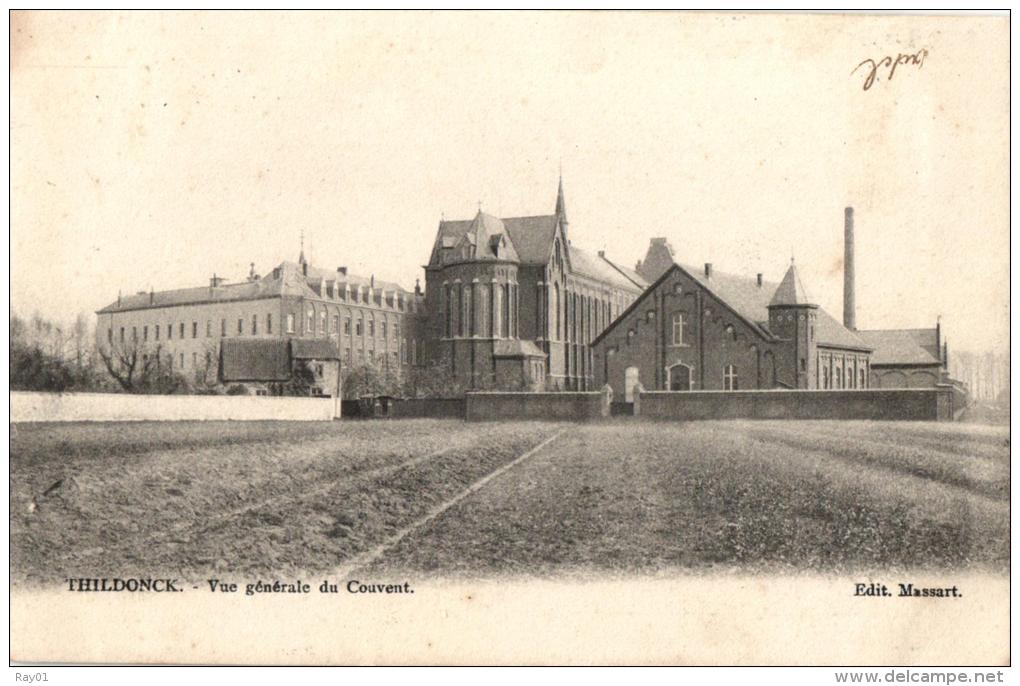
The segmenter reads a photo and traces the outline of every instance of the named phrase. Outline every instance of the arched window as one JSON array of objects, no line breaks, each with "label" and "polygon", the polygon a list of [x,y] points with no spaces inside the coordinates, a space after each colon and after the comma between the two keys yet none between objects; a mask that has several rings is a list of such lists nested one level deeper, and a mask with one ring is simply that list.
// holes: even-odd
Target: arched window
[{"label": "arched window", "polygon": [[[306,314],[306,333],[314,333],[314,309],[312,306],[308,306]],[[240,330],[240,323],[239,328]]]},{"label": "arched window", "polygon": [[[325,335],[326,331],[327,314],[324,308],[319,312],[319,335],[321,336]],[[254,332],[254,318],[253,320],[253,334]]]},{"label": "arched window", "polygon": [[682,313],[675,313],[673,317],[672,326],[672,344],[678,346],[683,345],[683,340],[684,322]]},{"label": "arched window", "polygon": [[479,312],[480,312],[476,326],[479,335],[487,338],[490,334],[488,329],[489,323],[489,312],[488,289],[484,284],[480,284],[477,296],[479,303]]},{"label": "arched window", "polygon": [[724,369],[724,389],[729,391],[738,390],[738,377],[734,365],[726,365]]},{"label": "arched window", "polygon": [[452,336],[451,289],[448,284],[444,286],[445,323],[444,329],[445,335],[448,338]]},{"label": "arched window", "polygon": [[858,387],[862,389],[866,388],[866,378],[865,371],[862,367],[859,371],[859,382]]},{"label": "arched window", "polygon": [[561,340],[561,316],[560,311],[561,307],[560,298],[560,288],[557,282],[554,286],[554,311],[555,325],[554,329],[555,333],[555,340]]},{"label": "arched window", "polygon": [[464,287],[463,296],[463,314],[462,319],[464,323],[462,326],[466,335],[470,336],[474,335],[474,323],[472,315],[472,309],[473,305],[472,298],[472,286],[468,285]]},{"label": "arched window", "polygon": [[493,284],[493,297],[494,301],[493,306],[493,338],[502,338],[502,330],[503,290],[501,286],[497,284]]},{"label": "arched window", "polygon": [[462,334],[461,325],[462,318],[459,311],[461,299],[460,294],[461,289],[460,284],[455,284],[451,291],[452,300],[450,308],[452,320],[451,329],[451,336],[457,336]]},{"label": "arched window", "polygon": [[851,368],[846,368],[846,388],[852,388],[854,380],[853,371]]},{"label": "arched window", "polygon": [[829,368],[825,365],[822,369],[823,385],[823,389],[829,389],[830,385],[830,381]]},{"label": "arched window", "polygon": [[504,284],[501,288],[502,298],[501,316],[502,320],[501,326],[501,330],[504,336],[508,338],[511,334],[510,325],[510,289],[508,284]]}]

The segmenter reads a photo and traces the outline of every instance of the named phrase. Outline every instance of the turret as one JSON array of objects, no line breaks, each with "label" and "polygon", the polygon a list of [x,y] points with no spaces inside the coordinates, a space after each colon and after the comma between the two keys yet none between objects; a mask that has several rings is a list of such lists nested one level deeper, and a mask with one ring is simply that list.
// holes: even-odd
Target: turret
[{"label": "turret", "polygon": [[777,289],[769,305],[769,329],[777,337],[789,343],[785,353],[777,356],[778,367],[777,374],[780,380],[796,388],[810,388],[810,379],[815,378],[816,357],[815,353],[814,328],[817,321],[818,305],[812,302],[801,281],[792,258],[791,264]]}]

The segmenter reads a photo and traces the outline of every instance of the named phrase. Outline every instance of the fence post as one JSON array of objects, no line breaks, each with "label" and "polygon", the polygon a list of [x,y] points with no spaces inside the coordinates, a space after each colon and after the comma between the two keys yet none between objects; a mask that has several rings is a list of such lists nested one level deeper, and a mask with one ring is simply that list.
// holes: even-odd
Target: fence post
[{"label": "fence post", "polygon": [[633,415],[638,417],[641,413],[640,411],[641,405],[641,395],[645,390],[639,381],[633,388]]}]

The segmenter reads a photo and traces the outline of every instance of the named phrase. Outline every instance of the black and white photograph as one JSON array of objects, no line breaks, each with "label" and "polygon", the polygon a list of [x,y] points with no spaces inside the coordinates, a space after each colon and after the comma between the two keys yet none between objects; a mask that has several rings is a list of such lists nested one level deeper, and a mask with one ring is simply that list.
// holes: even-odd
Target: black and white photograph
[{"label": "black and white photograph", "polygon": [[12,11],[9,12],[10,182],[10,660],[19,664],[450,665],[1006,666],[1010,665],[1010,16],[596,11]]}]

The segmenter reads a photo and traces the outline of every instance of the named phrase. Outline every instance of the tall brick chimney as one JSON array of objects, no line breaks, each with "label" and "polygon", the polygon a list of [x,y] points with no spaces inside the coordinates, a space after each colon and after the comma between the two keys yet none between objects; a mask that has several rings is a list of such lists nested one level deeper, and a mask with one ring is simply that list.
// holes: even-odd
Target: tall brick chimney
[{"label": "tall brick chimney", "polygon": [[852,207],[845,207],[844,244],[844,290],[843,321],[844,327],[850,330],[856,330],[855,301],[854,237],[854,216]]}]

